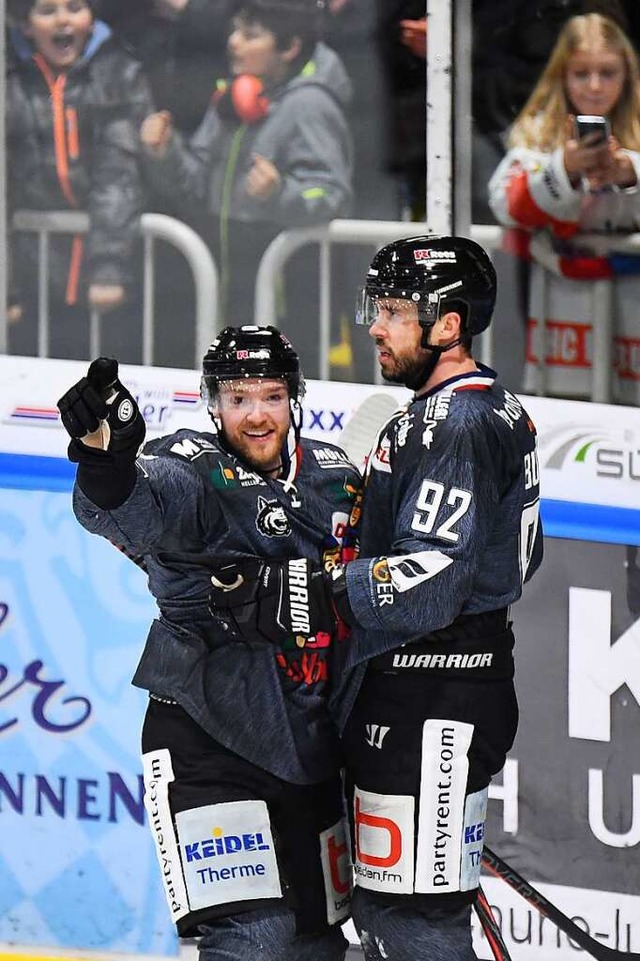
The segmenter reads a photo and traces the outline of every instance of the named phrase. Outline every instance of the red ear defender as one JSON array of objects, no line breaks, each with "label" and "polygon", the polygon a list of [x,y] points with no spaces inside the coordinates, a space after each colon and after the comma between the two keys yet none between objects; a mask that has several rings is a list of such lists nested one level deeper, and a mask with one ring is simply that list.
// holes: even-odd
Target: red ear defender
[{"label": "red ear defender", "polygon": [[240,120],[245,123],[254,123],[267,116],[269,101],[263,92],[262,81],[256,76],[249,74],[242,74],[233,79],[231,86],[231,97],[234,108]]}]

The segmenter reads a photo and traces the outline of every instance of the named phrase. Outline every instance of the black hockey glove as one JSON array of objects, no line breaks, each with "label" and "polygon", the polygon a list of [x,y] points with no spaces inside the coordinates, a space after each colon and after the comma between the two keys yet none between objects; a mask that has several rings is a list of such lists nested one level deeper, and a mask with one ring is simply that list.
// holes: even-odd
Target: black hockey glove
[{"label": "black hockey glove", "polygon": [[282,561],[274,561],[255,558],[229,563],[218,568],[211,577],[212,588],[209,603],[211,614],[247,640],[266,641],[283,647],[292,637],[301,648],[311,638],[318,640],[334,636],[346,607],[343,600],[342,610],[335,605],[332,587],[332,574],[305,558]]},{"label": "black hockey glove", "polygon": [[[60,398],[57,404],[63,425],[72,438],[68,448],[69,460],[79,464],[77,479],[80,487],[94,503],[103,508],[110,509],[124,502],[135,484],[135,459],[145,436],[145,423],[134,398],[118,379],[118,361],[107,358],[99,358],[91,363],[86,376],[79,381]],[[90,434],[101,446],[90,446],[82,441]]]}]

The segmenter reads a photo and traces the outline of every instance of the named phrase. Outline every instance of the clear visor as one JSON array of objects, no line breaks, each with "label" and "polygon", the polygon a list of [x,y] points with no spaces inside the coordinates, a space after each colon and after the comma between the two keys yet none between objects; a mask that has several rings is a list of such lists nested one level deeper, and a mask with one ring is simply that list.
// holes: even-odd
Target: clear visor
[{"label": "clear visor", "polygon": [[436,321],[438,314],[438,295],[428,295],[429,299],[419,293],[407,293],[405,297],[387,293],[378,292],[373,293],[362,287],[358,292],[355,320],[356,324],[370,326],[377,322],[392,323],[397,323],[420,320],[422,324]]},{"label": "clear visor", "polygon": [[207,405],[212,413],[232,411],[240,413],[252,413],[259,409],[274,412],[289,409],[289,395],[288,386],[285,380],[252,378],[247,380],[218,381],[212,391],[207,383],[210,378],[203,378],[202,392]]}]

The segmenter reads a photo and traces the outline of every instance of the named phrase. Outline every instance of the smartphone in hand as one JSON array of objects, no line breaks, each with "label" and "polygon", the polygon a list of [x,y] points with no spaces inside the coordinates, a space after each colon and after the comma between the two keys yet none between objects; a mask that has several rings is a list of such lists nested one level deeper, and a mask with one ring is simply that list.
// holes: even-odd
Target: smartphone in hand
[{"label": "smartphone in hand", "polygon": [[576,139],[581,140],[596,133],[598,137],[593,137],[590,146],[595,146],[607,141],[610,135],[610,125],[607,117],[596,115],[577,115],[575,119],[575,135]]}]

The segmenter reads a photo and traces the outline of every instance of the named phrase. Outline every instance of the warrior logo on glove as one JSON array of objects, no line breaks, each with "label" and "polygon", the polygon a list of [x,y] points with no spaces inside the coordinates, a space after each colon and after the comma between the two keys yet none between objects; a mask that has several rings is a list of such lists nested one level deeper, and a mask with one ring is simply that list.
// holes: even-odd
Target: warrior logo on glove
[{"label": "warrior logo on glove", "polygon": [[252,558],[226,564],[217,569],[211,577],[212,589],[209,602],[211,613],[235,633],[248,640],[272,643],[285,648],[294,643],[298,647],[327,647],[336,629],[338,619],[332,603],[331,591],[323,569],[307,559],[301,558],[278,562]]}]

